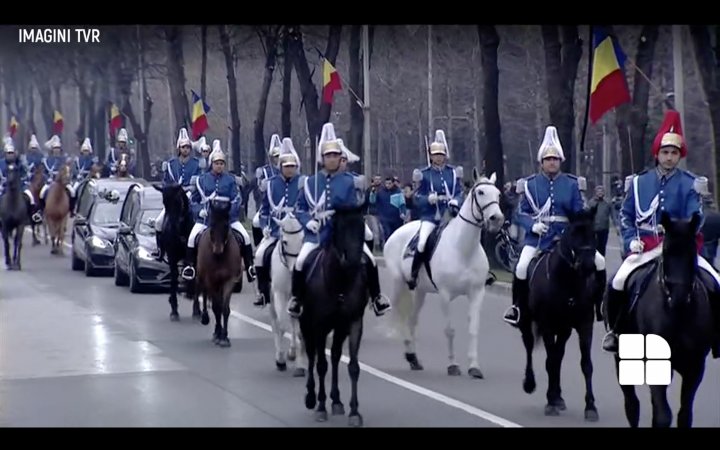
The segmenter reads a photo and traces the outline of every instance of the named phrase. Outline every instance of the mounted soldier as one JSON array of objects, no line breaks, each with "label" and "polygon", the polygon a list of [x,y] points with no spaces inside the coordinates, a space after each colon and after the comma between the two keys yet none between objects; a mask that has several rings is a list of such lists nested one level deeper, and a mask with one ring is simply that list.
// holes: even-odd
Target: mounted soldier
[{"label": "mounted soldier", "polygon": [[[535,256],[551,249],[568,226],[569,221],[568,216],[581,212],[585,207],[581,191],[586,190],[586,180],[582,177],[564,173],[560,169],[561,162],[565,160],[564,153],[555,126],[547,126],[544,139],[537,153],[537,160],[541,167],[540,173],[518,180],[516,190],[521,197],[518,219],[526,231],[524,246],[515,269],[513,284],[513,304],[505,313],[503,319],[512,325],[517,326],[520,319],[520,307],[526,307],[528,295],[528,266]],[[596,284],[595,293],[602,293],[606,281],[605,260],[597,250],[595,254]],[[603,298],[598,294],[594,300],[597,308]]]},{"label": "mounted soldier", "polygon": [[32,174],[37,166],[43,166],[44,155],[37,140],[36,134],[32,134],[28,145],[28,149],[25,156],[27,167],[28,175]]},{"label": "mounted soldier", "polygon": [[267,187],[267,180],[280,173],[277,166],[280,149],[282,144],[279,135],[273,134],[270,139],[270,143],[267,155],[269,162],[265,165],[256,169],[255,175],[257,186],[257,194],[255,195],[257,211],[252,222],[253,234],[255,245],[259,245],[263,235],[262,229],[260,223],[259,205],[262,205]]},{"label": "mounted soldier", "polygon": [[211,166],[209,162],[209,158],[211,150],[211,146],[207,142],[205,136],[201,136],[198,141],[192,142],[192,146],[196,153],[195,157],[198,161],[200,170],[200,174],[201,173],[211,170]]},{"label": "mounted soldier", "polygon": [[93,149],[89,138],[85,138],[80,148],[80,155],[75,158],[75,163],[73,167],[73,178],[76,180],[72,188],[76,190],[80,182],[86,178],[90,173],[93,165],[98,163],[99,161],[98,157],[92,155]]},{"label": "mounted soldier", "polygon": [[[54,180],[62,166],[66,164],[67,160],[66,156],[62,154],[62,144],[60,139],[57,135],[53,135],[45,144],[46,148],[50,149],[50,155],[42,161],[48,175],[48,181]],[[66,187],[69,197],[70,209],[71,215],[74,215],[75,191],[69,179]],[[45,198],[50,184],[46,184],[40,191],[40,210],[41,216],[45,209]]]},{"label": "mounted soldier", "polygon": [[415,290],[419,271],[426,257],[426,244],[429,236],[441,222],[447,210],[452,217],[457,215],[460,205],[463,201],[462,172],[459,167],[457,169],[446,162],[450,157],[447,143],[443,129],[435,132],[435,139],[428,148],[428,166],[421,170],[417,169],[413,170],[413,181],[420,184],[414,195],[415,204],[419,211],[421,221],[417,251],[414,256],[411,268],[411,278],[408,283],[410,290]]},{"label": "mounted soldier", "polygon": [[[191,154],[192,143],[188,135],[186,128],[181,128],[179,132],[176,144],[177,156],[162,164],[163,179],[162,180],[163,186],[174,184],[179,184],[186,190],[188,198],[192,197],[191,187],[195,180],[193,178],[202,175],[200,164],[200,160]],[[164,226],[165,208],[163,208],[155,220],[156,240],[157,246],[156,257],[161,259],[161,253],[160,251],[162,238],[161,234]]]},{"label": "mounted soldier", "polygon": [[187,280],[193,280],[195,276],[195,263],[197,259],[196,238],[208,227],[209,203],[214,197],[228,197],[232,203],[230,213],[231,226],[240,245],[248,280],[250,282],[254,281],[255,275],[253,264],[253,256],[250,238],[247,232],[239,221],[240,200],[235,177],[226,172],[226,159],[220,145],[220,141],[216,139],[213,143],[213,150],[210,156],[212,166],[211,170],[203,174],[196,179],[196,185],[192,197],[192,208],[196,221],[188,240],[188,259],[190,263],[182,270],[182,277]]},{"label": "mounted soldier", "polygon": [[116,147],[111,147],[106,158],[104,176],[108,177],[117,172],[119,163],[123,159],[121,155],[127,155],[124,159],[126,161],[127,171],[130,175],[135,175],[135,169],[132,157],[134,150],[128,148],[128,141],[129,139],[127,130],[125,128],[121,128],[118,132],[116,140]]},{"label": "mounted soldier", "polygon": [[[613,353],[618,352],[618,332],[622,332],[631,305],[626,290],[627,281],[634,272],[656,260],[662,255],[664,230],[660,223],[662,212],[667,213],[671,219],[690,219],[695,213],[700,215],[697,232],[701,230],[704,217],[701,195],[707,195],[707,178],[698,176],[677,167],[681,159],[687,156],[687,145],[684,139],[679,113],[670,109],[666,114],[651,148],[655,161],[655,167],[627,177],[625,185],[626,194],[620,213],[620,222],[625,259],[608,287],[607,308],[610,329],[603,339],[603,350]],[[714,315],[717,336],[712,349],[714,358],[720,358],[720,276],[706,259],[697,254],[697,266],[704,270],[699,272],[707,289]],[[703,246],[698,234],[698,250]]]},{"label": "mounted soldier", "polygon": [[306,177],[299,173],[300,159],[290,138],[283,138],[278,158],[280,173],[262,181],[267,185],[261,208],[259,210],[259,220],[263,235],[263,239],[258,246],[255,255],[255,267],[258,283],[258,295],[254,305],[260,307],[270,303],[270,267],[265,267],[265,260],[268,250],[274,247],[281,235],[281,231],[278,223],[289,213],[295,214],[300,189]]},{"label": "mounted soldier", "polygon": [[20,178],[22,182],[21,188],[26,200],[30,214],[30,219],[32,223],[42,223],[42,217],[36,211],[36,205],[27,180],[27,167],[23,157],[19,158],[12,140],[9,136],[5,138],[4,149],[4,154],[5,158],[0,160],[0,196],[4,193],[8,176],[8,166],[15,164],[20,169]]}]

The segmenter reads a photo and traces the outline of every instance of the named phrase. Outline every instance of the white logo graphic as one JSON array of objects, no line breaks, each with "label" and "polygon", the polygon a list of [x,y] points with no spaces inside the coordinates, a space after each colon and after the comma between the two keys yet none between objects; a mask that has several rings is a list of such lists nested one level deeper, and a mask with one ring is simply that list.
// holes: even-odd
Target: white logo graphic
[{"label": "white logo graphic", "polygon": [[669,385],[671,381],[672,370],[670,361],[671,355],[670,346],[664,338],[654,334],[645,335],[639,334],[620,334],[619,339],[619,385]]}]

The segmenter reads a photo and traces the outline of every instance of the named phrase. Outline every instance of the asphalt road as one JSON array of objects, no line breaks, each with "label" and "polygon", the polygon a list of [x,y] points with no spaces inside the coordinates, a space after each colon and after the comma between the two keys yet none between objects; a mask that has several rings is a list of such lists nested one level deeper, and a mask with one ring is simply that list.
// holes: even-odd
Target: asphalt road
[{"label": "asphalt road", "polygon": [[[212,324],[206,328],[190,319],[191,302],[181,301],[181,322],[170,323],[167,294],[131,295],[126,288],[115,287],[111,278],[86,278],[82,272],[71,272],[69,257],[50,256],[49,247],[25,245],[23,272],[0,272],[0,426],[347,426],[347,417],[331,416],[327,423],[317,423],[304,405],[304,378],[292,378],[292,367],[284,373],[275,369],[273,339],[268,330],[268,311],[252,308],[253,288],[246,285],[243,293],[234,295],[229,335],[233,347],[224,350],[211,344]],[[593,349],[594,389],[600,420],[591,424],[583,421],[584,387],[575,335],[569,341],[562,373],[563,395],[568,407],[559,417],[544,417],[546,380],[543,348],[536,350],[535,363],[538,388],[532,396],[524,393],[521,388],[525,357],[519,333],[500,319],[510,300],[503,288],[492,288],[482,309],[479,351],[484,379],[476,380],[466,376],[467,362],[459,357],[463,376],[451,377],[446,374],[447,349],[437,297],[428,296],[418,329],[418,354],[426,370],[412,373],[403,357],[403,343],[389,336],[387,320],[368,312],[360,356],[363,362],[359,388],[360,411],[367,426],[410,427],[486,427],[509,426],[538,427],[626,427],[623,402],[610,355],[601,352],[602,324],[596,324]],[[706,376],[698,392],[695,408],[695,426],[720,427],[720,362],[708,358]],[[461,298],[451,309],[457,327],[456,354],[465,355],[467,347],[466,320],[467,302]],[[650,424],[650,402],[647,388],[640,388],[642,427]],[[342,364],[340,384],[342,399],[348,411],[349,387],[346,366]],[[669,394],[675,415],[679,399],[679,376]],[[619,264],[613,264],[612,248],[607,262],[611,274]]]}]

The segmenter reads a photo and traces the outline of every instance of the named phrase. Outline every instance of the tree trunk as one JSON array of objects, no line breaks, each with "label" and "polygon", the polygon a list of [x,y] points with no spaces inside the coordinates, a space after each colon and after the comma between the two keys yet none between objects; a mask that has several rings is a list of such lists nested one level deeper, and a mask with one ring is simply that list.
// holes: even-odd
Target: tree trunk
[{"label": "tree trunk", "polygon": [[693,25],[690,30],[696,61],[701,77],[703,90],[708,104],[712,127],[714,164],[713,171],[715,178],[713,182],[713,192],[716,203],[720,200],[718,197],[720,188],[720,152],[717,148],[720,144],[720,26],[715,26],[716,39],[714,50],[712,44],[710,31],[707,26]]},{"label": "tree trunk", "polygon": [[183,127],[189,128],[191,123],[189,108],[185,87],[186,82],[184,73],[183,42],[181,30],[179,26],[167,26],[165,28],[167,63],[167,74],[170,87],[172,107],[175,121],[175,129],[178,130]]},{"label": "tree trunk", "polygon": [[483,115],[485,131],[485,166],[487,175],[496,174],[497,178],[496,186],[504,185],[504,163],[501,133],[501,126],[499,112],[499,77],[498,58],[499,36],[494,26],[478,26],[478,33],[481,50],[481,61],[483,73]]},{"label": "tree trunk", "polygon": [[61,85],[58,83],[53,83],[52,87],[53,89],[53,102],[54,110],[56,110],[62,114],[63,113],[62,104],[61,89]]},{"label": "tree trunk", "polygon": [[[364,91],[363,90],[361,49],[362,25],[352,25],[350,33],[349,54],[349,77],[350,89],[361,96]],[[347,145],[351,150],[357,154],[363,149],[363,141],[364,117],[363,110],[352,93],[348,88],[348,93],[350,101],[350,138]],[[378,135],[378,139],[382,138]]]},{"label": "tree trunk", "polygon": [[29,142],[30,134],[36,133],[34,119],[35,110],[34,97],[34,85],[31,83],[27,83],[27,115],[25,131],[24,136],[23,143]]},{"label": "tree trunk", "polygon": [[561,46],[558,26],[541,25],[545,56],[547,85],[549,97],[549,111],[551,123],[557,128],[564,154],[566,159],[562,166],[563,171],[574,172],[574,143],[573,134],[575,119],[573,99],[574,99],[574,86],[579,63],[582,53],[582,42],[579,38],[577,31],[577,26],[562,26],[563,42]]},{"label": "tree trunk", "polygon": [[267,160],[265,143],[264,138],[264,125],[267,107],[268,96],[272,85],[272,81],[277,58],[277,33],[273,26],[272,29],[267,29],[264,43],[266,52],[265,68],[259,103],[254,126],[255,161],[258,166],[263,165]]},{"label": "tree trunk", "polygon": [[207,25],[201,25],[201,85],[201,96],[203,100],[207,98],[206,93],[206,83],[207,61]]},{"label": "tree trunk", "polygon": [[46,134],[48,137],[53,135],[53,110],[51,97],[52,95],[50,84],[47,80],[41,81],[36,77],[36,84],[41,103],[40,105],[41,113],[46,130]]},{"label": "tree trunk", "polygon": [[[341,39],[342,25],[331,25],[329,28],[329,32],[327,44],[324,55],[330,63],[334,66],[336,65],[336,60],[340,45]],[[330,120],[332,105],[327,103],[321,103],[319,110],[322,124],[329,122]],[[321,85],[322,83],[322,70],[320,71],[321,77]]]},{"label": "tree trunk", "polygon": [[286,26],[284,30],[283,41],[283,93],[281,121],[282,132],[283,136],[291,136],[291,103],[292,83],[293,59],[290,50],[290,42],[288,30]]},{"label": "tree trunk", "polygon": [[238,102],[235,71],[233,54],[227,29],[225,25],[219,25],[218,28],[220,37],[221,45],[225,60],[228,84],[229,104],[231,119],[231,154],[233,161],[235,174],[241,174],[240,130],[240,121],[238,107]]},{"label": "tree trunk", "polygon": [[320,118],[318,106],[318,96],[316,88],[312,80],[309,67],[305,53],[302,35],[298,25],[293,25],[288,27],[288,32],[290,36],[289,48],[301,92],[302,104],[305,108],[307,127],[309,136],[311,153],[311,159],[315,165],[315,158],[316,140],[319,136],[322,125]]},{"label": "tree trunk", "polygon": [[94,148],[100,161],[104,161],[106,157],[107,147],[107,121],[108,117],[107,110],[107,104],[104,99],[109,98],[109,94],[110,88],[108,79],[105,76],[99,79],[98,97],[95,106],[96,110],[94,119],[95,140],[93,143]]}]

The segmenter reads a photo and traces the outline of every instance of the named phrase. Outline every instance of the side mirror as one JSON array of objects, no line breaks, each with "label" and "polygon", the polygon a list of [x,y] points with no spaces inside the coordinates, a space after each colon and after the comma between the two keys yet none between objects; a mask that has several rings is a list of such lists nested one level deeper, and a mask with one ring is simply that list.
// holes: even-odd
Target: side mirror
[{"label": "side mirror", "polygon": [[87,219],[84,217],[77,215],[74,221],[74,225],[77,226],[86,226],[87,224]]},{"label": "side mirror", "polygon": [[128,226],[124,224],[121,224],[118,230],[118,234],[123,235],[128,235],[132,234],[132,229]]},{"label": "side mirror", "polygon": [[155,228],[156,223],[156,219],[154,218],[149,218],[147,221],[147,225],[152,228]]}]

